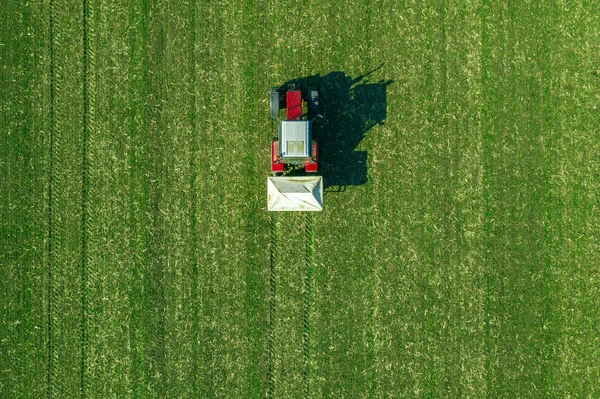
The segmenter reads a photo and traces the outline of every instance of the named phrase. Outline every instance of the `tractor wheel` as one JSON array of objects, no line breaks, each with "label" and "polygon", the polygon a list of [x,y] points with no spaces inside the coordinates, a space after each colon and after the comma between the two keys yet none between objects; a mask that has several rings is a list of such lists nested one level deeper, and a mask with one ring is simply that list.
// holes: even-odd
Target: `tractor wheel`
[{"label": "tractor wheel", "polygon": [[309,87],[307,98],[309,106],[309,110],[311,115],[311,119],[315,117],[319,114],[319,96],[318,92],[315,88],[311,87],[310,89]]},{"label": "tractor wheel", "polygon": [[273,119],[278,119],[279,117],[280,105],[280,96],[278,90],[274,89],[272,89],[270,93],[270,117]]}]

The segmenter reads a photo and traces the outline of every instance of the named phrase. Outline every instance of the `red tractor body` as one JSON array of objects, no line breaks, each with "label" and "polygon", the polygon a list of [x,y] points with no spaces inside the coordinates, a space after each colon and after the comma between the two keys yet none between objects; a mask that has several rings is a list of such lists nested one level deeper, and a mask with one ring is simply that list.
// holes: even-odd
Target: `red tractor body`
[{"label": "red tractor body", "polygon": [[305,171],[312,174],[318,172],[318,144],[312,137],[312,123],[309,119],[309,112],[315,114],[318,106],[318,95],[316,90],[309,88],[307,97],[303,96],[302,90],[294,88],[287,91],[283,97],[278,90],[271,90],[271,117],[274,119],[278,118],[280,108],[286,108],[286,119],[279,121],[278,137],[273,140],[271,146],[271,171],[277,175],[284,173],[287,165],[304,167]]},{"label": "red tractor body", "polygon": [[302,99],[302,94],[300,90],[291,90],[286,93],[287,115],[287,120],[292,121],[301,119],[303,114]]}]

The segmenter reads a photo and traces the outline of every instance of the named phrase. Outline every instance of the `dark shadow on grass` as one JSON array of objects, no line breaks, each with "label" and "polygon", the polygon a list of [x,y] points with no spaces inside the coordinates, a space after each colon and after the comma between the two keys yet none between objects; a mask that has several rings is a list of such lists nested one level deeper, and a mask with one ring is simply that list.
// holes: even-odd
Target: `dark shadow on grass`
[{"label": "dark shadow on grass", "polygon": [[342,72],[332,72],[324,76],[316,75],[291,80],[280,86],[280,91],[285,91],[294,86],[304,89],[314,87],[319,91],[319,112],[324,117],[313,119],[313,135],[319,144],[319,172],[323,177],[325,189],[329,192],[342,192],[349,186],[357,186],[365,184],[368,180],[367,165],[367,151],[354,151],[367,132],[377,125],[382,125],[387,115],[387,105],[386,90],[393,80],[369,82],[368,76],[382,67],[382,65],[367,74],[353,78]]}]

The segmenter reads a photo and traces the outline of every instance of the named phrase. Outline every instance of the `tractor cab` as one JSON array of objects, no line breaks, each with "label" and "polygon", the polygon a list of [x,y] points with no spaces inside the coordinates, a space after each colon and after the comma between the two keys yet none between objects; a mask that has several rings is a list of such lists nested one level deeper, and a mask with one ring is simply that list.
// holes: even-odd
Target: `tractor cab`
[{"label": "tractor cab", "polygon": [[313,173],[318,172],[318,145],[312,136],[312,122],[308,119],[318,107],[318,95],[316,90],[310,88],[304,97],[301,90],[290,90],[285,93],[285,100],[281,101],[281,94],[274,89],[271,93],[271,115],[274,119],[278,118],[280,108],[286,107],[286,120],[279,120],[278,136],[272,140],[271,155],[271,170],[276,175],[284,174],[287,166],[303,166],[306,172]]}]

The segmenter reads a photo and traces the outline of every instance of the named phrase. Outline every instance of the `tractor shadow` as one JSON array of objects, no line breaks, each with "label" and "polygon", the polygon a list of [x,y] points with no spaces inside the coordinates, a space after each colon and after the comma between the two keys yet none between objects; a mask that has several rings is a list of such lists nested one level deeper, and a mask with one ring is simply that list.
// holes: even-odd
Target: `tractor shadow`
[{"label": "tractor shadow", "polygon": [[381,80],[375,83],[368,81],[368,76],[382,67],[381,66],[366,74],[355,78],[347,75],[343,72],[332,72],[324,76],[319,74],[289,81],[279,88],[283,90],[293,85],[304,88],[315,87],[319,92],[319,111],[323,118],[315,118],[313,122],[313,135],[319,144],[319,171],[324,180],[324,187],[329,192],[342,192],[349,186],[359,186],[364,184],[368,181],[367,160],[367,151],[356,151],[357,147],[368,131],[378,125],[383,125],[387,115],[387,104],[386,91],[392,80],[385,81]]}]

